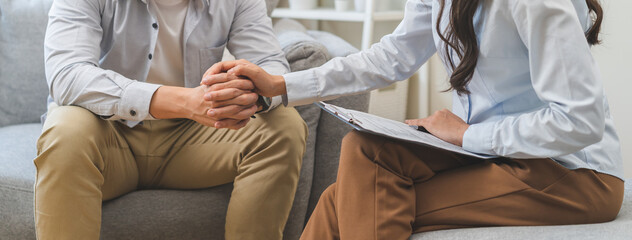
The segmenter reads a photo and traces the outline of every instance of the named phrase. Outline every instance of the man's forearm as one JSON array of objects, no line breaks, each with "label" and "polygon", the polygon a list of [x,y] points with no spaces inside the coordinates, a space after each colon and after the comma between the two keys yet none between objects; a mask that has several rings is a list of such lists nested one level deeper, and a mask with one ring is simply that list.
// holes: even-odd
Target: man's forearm
[{"label": "man's forearm", "polygon": [[162,86],[155,92],[152,98],[150,105],[150,113],[154,118],[159,119],[189,118],[191,118],[192,114],[186,106],[187,101],[187,97],[190,96],[192,89],[182,88],[183,87]]}]

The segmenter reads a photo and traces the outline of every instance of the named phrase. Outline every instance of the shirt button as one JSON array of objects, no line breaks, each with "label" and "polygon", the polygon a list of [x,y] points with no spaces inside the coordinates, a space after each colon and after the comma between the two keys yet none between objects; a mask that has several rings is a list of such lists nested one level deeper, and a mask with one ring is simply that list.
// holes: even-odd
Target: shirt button
[{"label": "shirt button", "polygon": [[154,29],[158,29],[158,24],[157,23],[153,23],[152,26]]},{"label": "shirt button", "polygon": [[137,111],[131,110],[130,113],[131,116],[136,116],[137,113],[135,112]]},{"label": "shirt button", "polygon": [[153,57],[153,55],[151,54],[148,55],[149,60],[151,60]]}]

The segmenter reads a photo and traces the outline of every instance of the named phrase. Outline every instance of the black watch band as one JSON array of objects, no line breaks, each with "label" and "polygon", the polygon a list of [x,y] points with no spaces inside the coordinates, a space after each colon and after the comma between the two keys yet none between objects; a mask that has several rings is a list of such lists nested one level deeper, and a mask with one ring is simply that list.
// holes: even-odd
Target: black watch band
[{"label": "black watch band", "polygon": [[264,112],[270,109],[272,100],[268,97],[266,97],[259,95],[258,102],[257,100],[258,105],[262,107],[262,109],[256,113]]}]

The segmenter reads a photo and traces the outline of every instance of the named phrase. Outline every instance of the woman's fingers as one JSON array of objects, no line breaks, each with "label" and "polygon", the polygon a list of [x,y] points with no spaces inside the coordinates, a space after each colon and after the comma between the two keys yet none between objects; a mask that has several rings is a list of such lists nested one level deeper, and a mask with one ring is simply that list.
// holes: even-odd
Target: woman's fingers
[{"label": "woman's fingers", "polygon": [[259,79],[261,74],[265,72],[259,67],[253,64],[249,63],[240,63],[242,64],[238,64],[226,72],[229,74],[232,74],[236,76],[244,76],[252,80],[255,79]]},{"label": "woman's fingers", "polygon": [[233,67],[237,64],[238,64],[238,61],[226,61],[222,62],[216,63],[213,65],[208,69],[207,70],[204,75],[203,78],[205,78],[208,76],[209,76],[225,72],[232,68]]},{"label": "woman's fingers", "polygon": [[424,118],[422,119],[417,119],[405,120],[405,123],[412,126],[424,126],[425,122],[426,124],[426,119]]},{"label": "woman's fingers", "polygon": [[[201,84],[206,85],[212,85],[217,83],[226,82],[226,76],[221,76],[222,73],[225,73],[230,70],[239,65],[250,64],[247,60],[243,60],[228,61],[217,63],[212,66],[205,73],[202,79]],[[240,76],[238,75],[232,75],[235,76]]]}]

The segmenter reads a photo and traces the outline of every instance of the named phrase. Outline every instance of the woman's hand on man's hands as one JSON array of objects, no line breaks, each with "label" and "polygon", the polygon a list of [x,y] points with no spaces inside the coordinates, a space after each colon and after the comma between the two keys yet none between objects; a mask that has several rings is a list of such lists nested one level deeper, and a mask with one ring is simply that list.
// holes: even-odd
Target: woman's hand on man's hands
[{"label": "woman's hand on man's hands", "polygon": [[272,97],[286,94],[285,81],[283,77],[268,74],[267,72],[258,66],[245,60],[236,60],[217,63],[207,70],[203,78],[201,84],[203,85],[212,86],[228,82],[235,79],[249,79],[254,85],[254,92],[260,95],[268,97]]}]

